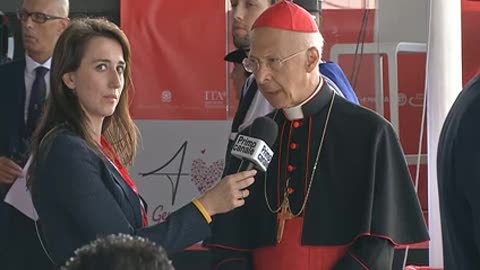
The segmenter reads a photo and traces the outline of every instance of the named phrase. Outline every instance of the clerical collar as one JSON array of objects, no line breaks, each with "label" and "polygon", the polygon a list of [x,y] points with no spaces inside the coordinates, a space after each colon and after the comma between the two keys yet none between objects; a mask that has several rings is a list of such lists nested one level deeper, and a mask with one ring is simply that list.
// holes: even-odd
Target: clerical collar
[{"label": "clerical collar", "polygon": [[322,79],[317,88],[310,97],[300,104],[294,107],[282,109],[283,112],[286,118],[290,121],[302,119],[309,116],[317,113],[323,109],[324,107],[328,105],[331,98],[332,90]]}]

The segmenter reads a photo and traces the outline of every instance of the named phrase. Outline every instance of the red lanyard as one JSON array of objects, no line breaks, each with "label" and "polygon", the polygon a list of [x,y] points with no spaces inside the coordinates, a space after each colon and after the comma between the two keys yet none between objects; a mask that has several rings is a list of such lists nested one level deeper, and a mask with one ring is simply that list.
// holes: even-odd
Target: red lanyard
[{"label": "red lanyard", "polygon": [[[129,175],[128,172],[119,159],[113,148],[103,136],[101,138],[101,144],[104,149],[104,153],[114,164],[122,176],[124,180],[132,189],[138,196],[139,194],[138,189],[135,183]],[[148,219],[147,214],[145,208],[139,197],[142,212],[143,224],[144,226],[148,226]]]}]

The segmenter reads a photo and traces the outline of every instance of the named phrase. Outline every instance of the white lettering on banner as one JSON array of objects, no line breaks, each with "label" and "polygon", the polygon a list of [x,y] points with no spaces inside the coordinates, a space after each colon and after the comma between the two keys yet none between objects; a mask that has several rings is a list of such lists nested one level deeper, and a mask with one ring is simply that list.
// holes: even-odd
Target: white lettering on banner
[{"label": "white lettering on banner", "polygon": [[415,97],[410,97],[409,100],[409,105],[413,107],[423,107],[424,94],[422,93],[418,93],[420,94],[416,94]]},{"label": "white lettering on banner", "polygon": [[[418,93],[413,96],[410,96],[405,93],[399,91],[398,96],[398,103],[399,107],[408,106],[415,108],[423,107],[424,94],[422,93]],[[373,96],[362,96],[364,97],[359,97],[359,99],[360,103],[364,105],[369,106],[369,104],[375,104],[377,99]],[[386,95],[383,99],[384,103],[388,103],[390,98]]]},{"label": "white lettering on banner", "polygon": [[204,93],[204,102],[205,108],[222,108],[226,106],[226,91],[214,90],[206,90]]},{"label": "white lettering on banner", "polygon": [[205,91],[205,101],[224,101],[225,99],[226,94],[225,91],[222,91],[209,90]]},{"label": "white lettering on banner", "polygon": [[161,92],[162,96],[162,102],[166,103],[170,103],[172,100],[172,92],[169,90],[165,90]]}]

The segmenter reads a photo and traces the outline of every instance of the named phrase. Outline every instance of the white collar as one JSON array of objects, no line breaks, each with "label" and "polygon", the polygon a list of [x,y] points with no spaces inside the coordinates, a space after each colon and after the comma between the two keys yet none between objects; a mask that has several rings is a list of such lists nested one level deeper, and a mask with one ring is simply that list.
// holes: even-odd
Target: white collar
[{"label": "white collar", "polygon": [[302,108],[304,104],[305,104],[318,94],[323,85],[323,80],[320,76],[320,81],[316,89],[315,90],[308,98],[298,105],[293,107],[287,108],[282,109],[284,114],[287,119],[291,121],[295,120],[302,119],[304,118],[304,114]]}]

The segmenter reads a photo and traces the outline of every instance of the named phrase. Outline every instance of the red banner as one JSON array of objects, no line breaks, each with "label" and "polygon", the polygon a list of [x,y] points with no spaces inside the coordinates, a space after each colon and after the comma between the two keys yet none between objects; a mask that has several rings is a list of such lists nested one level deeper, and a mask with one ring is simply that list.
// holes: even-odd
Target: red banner
[{"label": "red banner", "polygon": [[135,119],[178,120],[216,120],[227,119],[226,77],[226,65],[223,58],[226,53],[226,17],[224,1],[196,1],[139,0],[135,1],[121,1],[121,26],[128,36],[132,46],[133,62],[132,66],[135,94],[131,110]]}]

